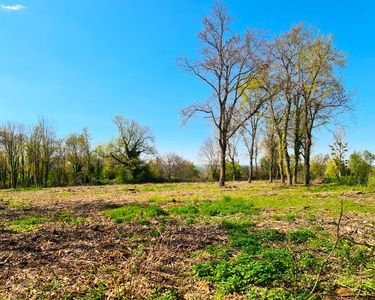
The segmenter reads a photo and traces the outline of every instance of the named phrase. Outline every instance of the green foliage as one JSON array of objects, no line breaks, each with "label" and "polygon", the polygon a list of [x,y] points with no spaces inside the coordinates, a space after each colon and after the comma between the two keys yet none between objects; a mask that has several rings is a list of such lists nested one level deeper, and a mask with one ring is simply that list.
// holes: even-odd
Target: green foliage
[{"label": "green foliage", "polygon": [[354,153],[350,155],[349,162],[349,169],[357,184],[362,185],[366,185],[368,184],[369,176],[371,169],[371,164],[368,163],[363,157],[360,153],[354,152]]},{"label": "green foliage", "polygon": [[220,290],[227,294],[238,292],[245,291],[249,284],[253,284],[261,286],[271,286],[276,281],[280,282],[281,281],[288,282],[289,275],[291,264],[291,253],[287,250],[265,250],[258,259],[250,255],[243,254],[229,261],[225,260],[214,260],[204,263],[195,265],[193,269],[196,275],[200,278],[208,280],[216,284]]},{"label": "green foliage", "polygon": [[290,233],[289,234],[291,241],[292,241],[299,244],[305,243],[310,239],[315,237],[315,234],[311,231],[307,229],[299,229],[301,230],[297,230]]},{"label": "green foliage", "polygon": [[105,214],[112,219],[113,219],[118,223],[127,223],[133,221],[140,222],[147,221],[148,219],[160,217],[168,215],[169,214],[160,207],[156,205],[146,205],[132,204],[128,204],[118,208],[108,210]]},{"label": "green foliage", "polygon": [[[231,163],[227,162],[226,163],[226,169],[225,174],[226,180],[233,180],[233,166]],[[234,172],[235,178],[236,180],[240,178],[241,178],[241,167],[239,163],[237,161],[234,166]]]},{"label": "green foliage", "polygon": [[338,178],[339,176],[340,171],[340,167],[338,163],[337,164],[337,160],[332,159],[328,161],[324,175],[326,179],[331,179]]},{"label": "green foliage", "polygon": [[320,154],[315,156],[311,159],[311,170],[311,177],[314,179],[320,179],[324,178],[325,173],[326,169],[327,163],[329,159],[327,155],[325,156]]},{"label": "green foliage", "polygon": [[106,299],[105,290],[106,292],[106,285],[103,283],[97,283],[92,289],[87,292],[82,296],[77,299],[82,300],[102,300]]}]

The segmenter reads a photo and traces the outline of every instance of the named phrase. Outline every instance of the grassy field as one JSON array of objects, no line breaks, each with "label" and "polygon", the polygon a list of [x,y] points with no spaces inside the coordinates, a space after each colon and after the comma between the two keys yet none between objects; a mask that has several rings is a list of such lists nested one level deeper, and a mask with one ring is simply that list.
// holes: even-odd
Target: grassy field
[{"label": "grassy field", "polygon": [[[223,189],[212,183],[120,185],[104,186],[55,188],[32,190],[0,190],[0,299],[224,299],[372,299],[375,295],[375,261],[374,257],[375,237],[375,183],[365,187],[344,187],[325,185],[288,187],[264,182],[248,183],[230,183]],[[339,239],[335,248],[341,203],[343,202],[343,214],[339,229]]]}]

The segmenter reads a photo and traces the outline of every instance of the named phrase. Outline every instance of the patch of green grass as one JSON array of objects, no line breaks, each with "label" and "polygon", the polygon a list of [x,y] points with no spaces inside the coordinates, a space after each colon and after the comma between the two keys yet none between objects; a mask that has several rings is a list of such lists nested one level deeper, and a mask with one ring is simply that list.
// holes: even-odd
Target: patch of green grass
[{"label": "patch of green grass", "polygon": [[56,279],[54,279],[48,282],[43,285],[43,290],[46,291],[53,292],[58,291],[58,290],[60,287],[59,281]]},{"label": "patch of green grass", "polygon": [[307,242],[308,240],[316,237],[315,233],[307,229],[300,229],[289,233],[290,240],[298,244],[302,244]]},{"label": "patch of green grass", "polygon": [[212,256],[216,258],[229,258],[232,254],[232,248],[227,244],[213,244],[215,245],[210,245],[205,248],[205,251]]},{"label": "patch of green grass", "polygon": [[28,216],[24,216],[10,222],[9,229],[20,232],[27,232],[31,231],[35,229],[41,224],[45,222],[50,220],[51,219],[38,215],[30,215]]},{"label": "patch of green grass", "polygon": [[199,213],[199,209],[195,206],[191,205],[183,205],[181,206],[172,206],[168,208],[168,211],[173,215],[186,217],[189,216],[189,217],[194,216]]},{"label": "patch of green grass", "polygon": [[287,213],[289,214],[278,214],[273,216],[274,219],[276,220],[283,221],[294,222],[296,219],[297,218],[295,214]]},{"label": "patch of green grass", "polygon": [[106,286],[104,283],[100,282],[101,283],[97,283],[93,288],[86,292],[84,292],[86,293],[77,299],[81,300],[102,300],[106,299],[106,295],[105,294],[106,290]]},{"label": "patch of green grass", "polygon": [[27,209],[31,208],[31,205],[29,201],[25,200],[15,200],[11,199],[8,204],[7,207],[7,208],[14,209]]},{"label": "patch of green grass", "polygon": [[199,209],[202,215],[217,216],[217,215],[224,216],[231,215],[239,213],[246,214],[251,214],[257,211],[253,204],[248,200],[243,199],[239,198],[232,198],[228,196],[224,196],[221,200],[211,201],[211,200],[200,202]]},{"label": "patch of green grass", "polygon": [[176,216],[187,217],[206,216],[210,217],[217,216],[226,216],[238,214],[242,214],[249,215],[253,214],[258,211],[250,201],[240,198],[232,198],[228,196],[224,196],[221,200],[207,200],[199,202],[194,205],[188,204],[187,205],[173,206],[169,207],[168,210],[172,215]]},{"label": "patch of green grass", "polygon": [[109,210],[105,212],[105,216],[106,215],[118,223],[127,223],[132,221],[139,222],[144,222],[145,220],[147,223],[149,219],[166,216],[169,214],[160,207],[156,205],[148,205],[132,204],[128,204],[121,207]]},{"label": "patch of green grass", "polygon": [[65,223],[80,224],[84,222],[85,220],[84,218],[80,217],[68,212],[61,212],[57,214],[57,216],[53,218],[53,221],[56,221]]}]

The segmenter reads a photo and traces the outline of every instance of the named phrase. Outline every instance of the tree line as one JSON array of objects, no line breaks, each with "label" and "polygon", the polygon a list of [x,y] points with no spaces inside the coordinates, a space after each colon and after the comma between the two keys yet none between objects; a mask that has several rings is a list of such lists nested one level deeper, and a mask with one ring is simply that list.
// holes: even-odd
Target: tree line
[{"label": "tree line", "polygon": [[244,140],[249,156],[249,182],[252,178],[253,164],[259,141],[258,135],[262,132],[261,146],[269,165],[269,177],[270,181],[276,178],[289,185],[299,183],[299,172],[303,172],[303,183],[308,186],[311,181],[311,155],[314,134],[319,127],[330,125],[338,120],[338,116],[352,109],[351,94],[346,91],[341,74],[346,64],[346,55],[335,47],[332,36],[323,35],[317,29],[308,28],[301,24],[293,27],[289,31],[268,39],[257,31],[249,30],[243,35],[236,33],[231,26],[233,19],[229,16],[225,7],[220,3],[216,3],[210,16],[203,18],[204,29],[198,34],[201,44],[200,55],[197,59],[180,58],[180,65],[187,71],[192,73],[206,84],[211,91],[207,100],[195,103],[182,110],[183,123],[187,122],[191,117],[198,113],[204,114],[214,129],[213,141],[219,147],[218,178],[220,186],[225,186],[226,172],[228,157],[234,166],[233,159],[239,137]]},{"label": "tree line", "polygon": [[35,125],[28,129],[23,125],[12,122],[6,122],[0,126],[0,187],[4,188],[61,186],[87,184],[124,183],[179,181],[189,181],[196,180],[199,174],[195,165],[175,153],[168,153],[161,156],[157,154],[154,143],[154,137],[151,131],[147,126],[143,126],[133,120],[129,120],[117,115],[114,119],[114,124],[118,130],[118,135],[106,144],[93,147],[91,143],[91,137],[87,127],[79,133],[73,133],[63,138],[58,138],[56,131],[51,121],[43,117]]}]

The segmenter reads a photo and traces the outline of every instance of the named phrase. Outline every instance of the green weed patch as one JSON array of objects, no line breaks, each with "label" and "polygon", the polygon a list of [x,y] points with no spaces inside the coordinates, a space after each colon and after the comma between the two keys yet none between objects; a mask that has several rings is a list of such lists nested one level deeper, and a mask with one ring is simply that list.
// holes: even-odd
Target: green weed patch
[{"label": "green weed patch", "polygon": [[145,205],[133,204],[129,204],[121,207],[109,210],[105,214],[109,217],[114,220],[118,223],[127,223],[133,221],[135,221],[139,223],[146,222],[150,219],[169,215],[168,213],[160,207],[156,205]]}]

